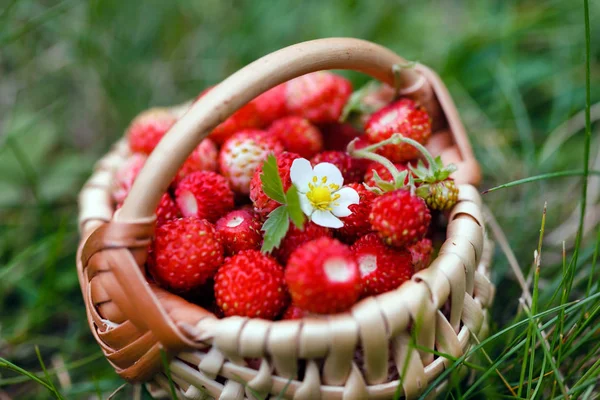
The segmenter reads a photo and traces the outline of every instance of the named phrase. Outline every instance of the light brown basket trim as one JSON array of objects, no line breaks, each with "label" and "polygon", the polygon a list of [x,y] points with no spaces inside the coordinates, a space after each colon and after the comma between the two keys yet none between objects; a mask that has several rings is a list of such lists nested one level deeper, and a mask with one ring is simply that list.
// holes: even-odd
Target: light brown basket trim
[{"label": "light brown basket trim", "polygon": [[483,321],[483,311],[481,305],[477,302],[468,294],[465,295],[462,320],[465,326],[467,326],[471,332],[477,335],[481,328]]},{"label": "light brown basket trim", "polygon": [[320,378],[320,374],[319,369],[315,361],[310,360],[307,364],[305,371],[305,375],[301,385],[299,386],[294,395],[294,400],[310,400],[314,399],[317,400],[321,398],[320,385],[321,385]]},{"label": "light brown basket trim", "polygon": [[239,354],[244,357],[253,358],[260,358],[265,354],[267,343],[267,339],[269,336],[270,324],[263,320],[257,319],[250,319],[245,325],[239,336]]},{"label": "light brown basket trim", "polygon": [[364,365],[364,369],[366,373],[366,381],[370,384],[376,384],[385,382],[388,374],[388,358],[389,360],[388,346],[382,346],[382,343],[387,343],[389,339],[386,330],[386,322],[383,317],[378,306],[377,299],[370,297],[361,302],[357,307],[353,307],[352,311],[352,315],[359,325],[360,343],[363,351]]},{"label": "light brown basket trim", "polygon": [[248,381],[248,387],[252,389],[259,394],[264,398],[267,394],[271,392],[272,386],[272,375],[273,369],[267,359],[262,359],[262,361],[257,374],[252,380]]},{"label": "light brown basket trim", "polygon": [[354,350],[359,340],[359,330],[358,325],[355,320],[344,315],[340,316],[334,316],[329,319],[331,334],[331,346],[330,351],[325,360],[323,372],[323,380],[325,384],[336,385],[341,385],[346,381],[351,368],[351,363],[354,358]]},{"label": "light brown basket trim", "polygon": [[493,298],[493,286],[489,279],[484,275],[477,270],[475,273],[475,287],[474,292],[475,296],[475,300],[480,303],[482,307],[487,308],[490,306]]},{"label": "light brown basket trim", "polygon": [[[425,373],[425,369],[419,353],[415,348],[411,346],[411,336],[407,333],[402,333],[392,339],[395,358],[394,359],[399,376],[404,377],[402,381],[402,386],[405,396],[409,396],[414,393],[420,393],[427,384],[427,379]],[[387,388],[391,388],[393,382],[387,383]],[[401,382],[398,380],[394,386],[398,386]],[[374,387],[371,392],[375,392]]]},{"label": "light brown basket trim", "polygon": [[427,285],[428,288],[431,295],[431,299],[436,308],[441,308],[448,300],[450,292],[450,284],[446,276],[439,271],[438,272],[437,266],[430,267],[418,272],[412,276],[412,280],[418,283],[422,282]]},{"label": "light brown basket trim", "polygon": [[143,332],[139,330],[135,327],[131,321],[126,321],[113,328],[104,330],[100,326],[98,330],[98,335],[102,340],[106,344],[111,347],[117,347],[123,343],[136,340],[142,336]]},{"label": "light brown basket trim", "polygon": [[298,337],[302,321],[300,320],[287,320],[277,324],[273,324],[269,332],[267,344],[267,350],[271,356],[272,363],[278,375],[290,379],[295,379],[298,375],[298,364],[297,360],[298,346]]},{"label": "light brown basket trim", "polygon": [[298,357],[303,359],[322,358],[330,351],[331,341],[330,328],[330,324],[326,319],[308,318],[304,318],[302,326],[302,331],[299,336],[298,345]]},{"label": "light brown basket trim", "polygon": [[224,399],[241,400],[243,399],[245,393],[243,385],[233,380],[229,380],[225,385],[221,394],[220,398]]},{"label": "light brown basket trim", "polygon": [[459,192],[458,201],[469,201],[474,202],[477,206],[481,208],[482,204],[482,199],[480,194],[478,190],[474,186],[467,184],[461,184],[457,185]]},{"label": "light brown basket trim", "polygon": [[202,387],[212,396],[216,398],[222,393],[224,386],[223,385],[195,370],[188,365],[176,359],[169,364],[171,375],[173,376],[177,376],[197,387]]},{"label": "light brown basket trim", "polygon": [[476,258],[475,251],[471,243],[467,239],[462,240],[460,238],[455,238],[451,241],[446,241],[442,246],[438,254],[438,257],[444,257],[448,263],[455,263],[458,261],[450,261],[452,257],[457,258],[461,264],[462,264],[466,279],[466,291],[469,295],[473,293],[474,281],[474,272],[476,268]]},{"label": "light brown basket trim", "polygon": [[397,290],[393,290],[376,297],[380,311],[385,320],[387,333],[388,337],[393,337],[402,331],[405,331],[408,327],[411,320],[409,312],[405,304],[403,304],[403,294]]},{"label": "light brown basket trim", "polygon": [[[456,358],[460,357],[462,354],[463,348],[454,330],[442,312],[438,310],[436,313],[436,348],[439,352],[451,355]],[[445,359],[441,357],[437,358],[444,360],[446,366],[448,364],[450,359]]]},{"label": "light brown basket trim", "polygon": [[433,261],[432,266],[435,265],[436,269],[446,276],[450,285],[450,323],[456,332],[458,332],[462,313],[463,303],[466,291],[466,275],[464,265],[458,257],[454,256],[445,256],[439,255],[437,259]]},{"label": "light brown basket trim", "polygon": [[[405,291],[405,303],[410,314],[413,324],[413,329],[416,335],[416,341],[419,346],[430,349],[434,347],[435,328],[434,323],[437,309],[431,300],[431,295],[426,284],[418,284],[412,281],[408,281],[398,289]],[[433,354],[420,350],[421,359],[425,365],[429,364],[433,359]]]}]

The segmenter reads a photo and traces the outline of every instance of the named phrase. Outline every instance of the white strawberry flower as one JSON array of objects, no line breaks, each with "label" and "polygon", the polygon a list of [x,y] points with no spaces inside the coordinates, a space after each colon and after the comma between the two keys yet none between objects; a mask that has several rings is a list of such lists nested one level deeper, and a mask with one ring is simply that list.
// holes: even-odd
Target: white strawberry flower
[{"label": "white strawberry flower", "polygon": [[359,196],[355,189],[348,187],[343,187],[343,177],[339,169],[331,163],[320,163],[313,168],[307,159],[300,158],[293,161],[290,171],[291,182],[296,186],[298,193],[302,210],[316,225],[332,228],[341,228],[344,224],[338,217],[347,217],[352,213],[348,207],[353,204],[359,204]]}]

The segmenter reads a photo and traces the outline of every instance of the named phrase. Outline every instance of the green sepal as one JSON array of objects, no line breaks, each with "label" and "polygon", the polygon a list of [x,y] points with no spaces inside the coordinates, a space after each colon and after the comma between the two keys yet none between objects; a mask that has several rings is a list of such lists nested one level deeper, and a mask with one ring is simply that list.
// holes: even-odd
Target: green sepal
[{"label": "green sepal", "polygon": [[272,250],[280,245],[281,241],[285,236],[289,228],[290,222],[290,217],[287,206],[282,205],[270,213],[267,218],[262,227],[262,231],[265,231],[263,244],[261,250],[264,253],[270,253]]}]

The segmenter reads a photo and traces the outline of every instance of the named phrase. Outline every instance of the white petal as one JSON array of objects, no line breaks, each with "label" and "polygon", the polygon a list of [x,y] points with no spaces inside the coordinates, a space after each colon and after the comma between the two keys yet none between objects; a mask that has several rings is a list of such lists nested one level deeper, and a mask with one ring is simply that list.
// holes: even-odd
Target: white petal
[{"label": "white petal", "polygon": [[323,177],[327,177],[327,185],[334,184],[340,187],[343,185],[343,177],[339,169],[333,164],[327,162],[318,164],[314,168],[314,175],[318,177],[319,183]]},{"label": "white petal", "polygon": [[311,180],[313,176],[313,171],[312,167],[310,163],[307,159],[299,158],[294,160],[290,169],[290,177],[291,181],[297,188],[300,193],[305,193],[309,190],[308,185]]},{"label": "white petal", "polygon": [[332,214],[330,211],[315,210],[311,216],[311,220],[316,224],[324,227],[335,228],[340,228],[343,226],[343,222]]},{"label": "white petal", "polygon": [[340,217],[345,217],[350,216],[351,212],[348,208],[350,205],[359,203],[359,196],[357,192],[353,188],[345,187],[334,193],[340,195],[340,198],[335,201],[332,205],[332,212],[335,216]]},{"label": "white petal", "polygon": [[314,210],[314,209],[311,203],[307,197],[305,193],[300,193],[298,194],[300,201],[300,205],[302,210],[306,215],[310,217]]}]

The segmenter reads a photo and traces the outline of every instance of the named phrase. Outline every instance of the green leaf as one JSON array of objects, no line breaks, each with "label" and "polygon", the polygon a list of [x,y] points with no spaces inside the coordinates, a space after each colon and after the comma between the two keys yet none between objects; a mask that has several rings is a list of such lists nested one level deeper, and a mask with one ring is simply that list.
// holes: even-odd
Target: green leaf
[{"label": "green leaf", "polygon": [[279,175],[276,157],[272,154],[269,154],[263,165],[263,172],[260,176],[264,193],[270,198],[281,204],[285,204],[285,195],[281,178]]},{"label": "green leaf", "polygon": [[289,214],[287,206],[280,206],[269,214],[268,218],[263,225],[262,230],[265,232],[263,244],[261,251],[265,253],[270,253],[274,248],[278,247],[281,241],[288,231],[290,222],[289,218]]},{"label": "green leaf", "polygon": [[302,230],[304,225],[305,217],[304,213],[301,208],[300,204],[300,200],[296,186],[292,185],[288,190],[286,194],[286,202],[290,218],[294,224],[298,229]]}]

